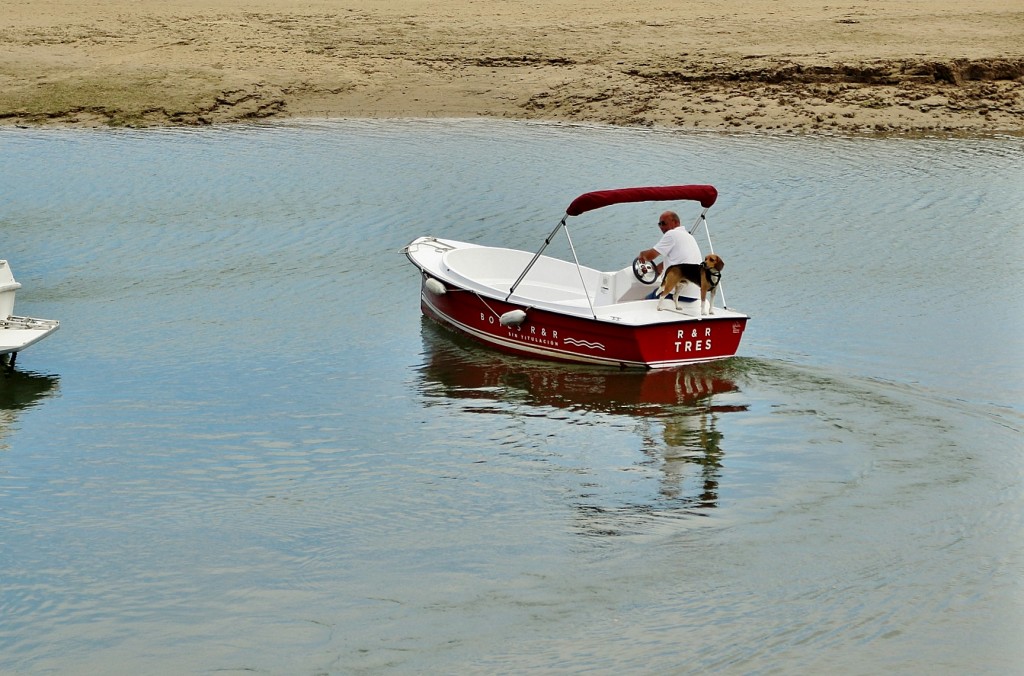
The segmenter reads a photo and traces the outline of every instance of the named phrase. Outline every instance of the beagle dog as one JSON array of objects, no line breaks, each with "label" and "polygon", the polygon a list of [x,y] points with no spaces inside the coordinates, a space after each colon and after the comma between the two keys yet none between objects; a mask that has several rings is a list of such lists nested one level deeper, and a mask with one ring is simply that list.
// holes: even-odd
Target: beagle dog
[{"label": "beagle dog", "polygon": [[[701,264],[680,264],[671,266],[667,268],[658,293],[658,310],[662,310],[662,302],[674,291],[675,310],[680,310],[679,299],[680,286],[685,280],[700,286],[701,315],[708,314],[714,314],[714,300],[721,275],[721,271],[724,267],[724,261],[717,254],[708,254]],[[710,294],[710,299],[705,313],[705,302]]]}]

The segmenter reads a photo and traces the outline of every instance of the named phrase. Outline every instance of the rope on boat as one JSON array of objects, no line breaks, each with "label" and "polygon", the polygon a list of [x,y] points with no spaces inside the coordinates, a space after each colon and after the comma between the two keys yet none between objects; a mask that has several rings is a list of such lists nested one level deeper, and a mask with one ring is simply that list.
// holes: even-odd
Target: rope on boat
[{"label": "rope on boat", "polygon": [[[479,293],[475,291],[471,291],[480,301],[494,316],[500,320],[501,316],[497,312],[493,310]],[[465,291],[469,291],[468,289]]]},{"label": "rope on boat", "polygon": [[[466,292],[472,292],[477,298],[503,326],[507,325],[505,321],[506,316],[515,313],[521,313],[521,317],[511,321],[508,325],[518,326],[522,321],[528,309],[511,311],[503,315],[497,313],[477,291],[455,287],[448,289],[446,285],[430,275],[421,268],[421,274],[426,281],[436,281],[444,287],[443,293]],[[416,251],[420,245],[430,246],[440,253],[444,253],[455,249],[455,247],[439,240],[434,237],[426,237],[421,240],[411,243],[402,249],[401,253],[407,254]]]},{"label": "rope on boat", "polygon": [[[462,292],[471,293],[477,297],[477,298],[503,326],[511,325],[518,326],[526,316],[526,311],[530,309],[529,307],[522,310],[515,310],[502,314],[497,313],[487,302],[483,296],[478,292],[474,290],[455,287],[447,292]],[[506,317],[520,312],[520,318],[512,320],[506,324]]]}]

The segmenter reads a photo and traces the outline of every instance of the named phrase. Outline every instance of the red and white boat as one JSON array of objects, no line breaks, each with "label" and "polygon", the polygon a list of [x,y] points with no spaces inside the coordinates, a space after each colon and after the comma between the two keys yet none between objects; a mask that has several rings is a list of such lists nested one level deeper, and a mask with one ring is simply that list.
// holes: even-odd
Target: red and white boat
[{"label": "red and white boat", "polygon": [[[421,272],[421,309],[426,316],[507,353],[565,361],[648,368],[673,367],[735,356],[749,316],[723,307],[714,309],[714,314],[701,316],[699,290],[694,284],[682,290],[679,311],[672,302],[645,299],[656,286],[652,266],[637,261],[621,270],[604,272],[580,265],[567,227],[567,218],[620,203],[655,201],[697,201],[703,209],[689,231],[694,234],[702,223],[711,246],[706,214],[717,198],[717,190],[711,185],[644,187],[588,192],[576,198],[536,253],[486,246],[428,236],[415,239],[402,251]],[[572,262],[542,255],[560,228],[565,230],[573,258]]]}]

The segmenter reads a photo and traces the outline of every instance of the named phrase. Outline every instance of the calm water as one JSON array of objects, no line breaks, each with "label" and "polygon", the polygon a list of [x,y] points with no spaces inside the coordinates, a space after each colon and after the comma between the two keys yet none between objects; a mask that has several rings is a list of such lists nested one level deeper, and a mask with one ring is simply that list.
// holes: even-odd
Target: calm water
[{"label": "calm water", "polygon": [[[482,122],[315,122],[175,131],[0,131],[0,251],[21,283],[19,313],[63,320],[60,332],[22,354],[15,372],[0,376],[0,672],[9,673],[729,673],[1022,673],[1024,620],[1024,319],[1024,145],[1019,138],[974,141],[769,138]],[[420,319],[417,275],[398,250],[423,233],[534,250],[577,194],[602,187],[712,182],[722,194],[709,216],[716,250],[727,260],[723,289],[729,305],[753,315],[737,359],[697,369],[644,374],[513,361],[462,341]],[[619,269],[655,240],[657,205],[629,205],[574,219],[572,235],[585,264]]]}]

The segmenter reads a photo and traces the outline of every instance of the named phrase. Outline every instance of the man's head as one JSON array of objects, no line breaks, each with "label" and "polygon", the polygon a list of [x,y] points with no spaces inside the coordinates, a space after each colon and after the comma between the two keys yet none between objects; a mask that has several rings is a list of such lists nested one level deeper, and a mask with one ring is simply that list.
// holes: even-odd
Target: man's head
[{"label": "man's head", "polygon": [[658,225],[663,233],[680,226],[680,220],[677,214],[671,211],[666,211],[659,217]]}]

